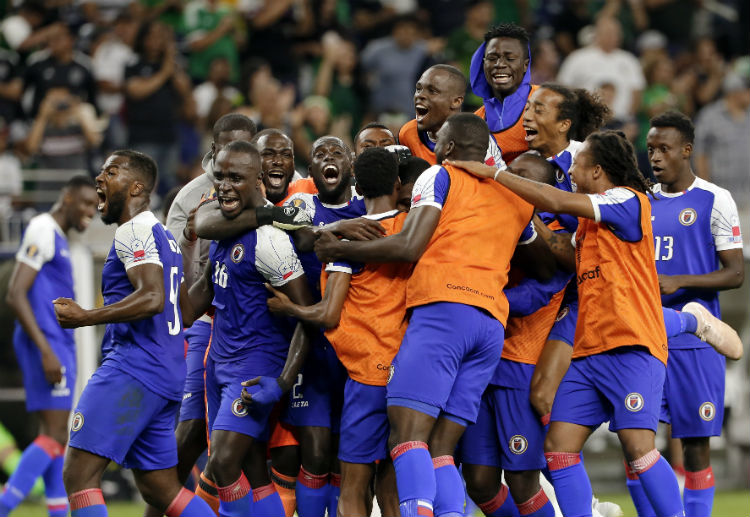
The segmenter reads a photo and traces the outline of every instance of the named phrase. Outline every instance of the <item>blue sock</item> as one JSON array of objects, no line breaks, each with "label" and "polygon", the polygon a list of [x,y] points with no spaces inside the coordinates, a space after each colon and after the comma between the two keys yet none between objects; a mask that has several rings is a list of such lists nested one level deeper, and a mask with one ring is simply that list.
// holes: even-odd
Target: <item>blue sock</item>
[{"label": "blue sock", "polygon": [[625,462],[626,474],[627,477],[626,484],[632,500],[636,509],[638,517],[654,517],[656,514],[641,484],[637,474],[633,472],[627,462]]},{"label": "blue sock", "polygon": [[589,479],[581,461],[581,454],[571,453],[545,453],[552,481],[561,511],[565,515],[585,517],[592,517],[592,500],[593,494]]},{"label": "blue sock", "polygon": [[70,495],[70,503],[71,517],[108,517],[107,508],[104,501],[101,489],[87,489]]},{"label": "blue sock", "polygon": [[31,490],[37,478],[44,473],[57,455],[62,454],[64,447],[48,436],[39,435],[24,451],[17,467],[7,482],[4,493],[0,497],[0,516],[5,516],[23,501]]},{"label": "blue sock", "polygon": [[253,490],[253,502],[251,508],[250,517],[266,517],[275,516],[284,517],[285,511],[281,499],[273,483]]},{"label": "blue sock", "polygon": [[664,320],[666,329],[667,337],[673,337],[681,333],[694,333],[697,329],[697,320],[693,314],[677,311],[666,307],[662,307]]},{"label": "blue sock", "polygon": [[340,490],[341,474],[331,473],[329,481],[329,493],[327,507],[329,517],[330,516],[337,516],[337,507],[340,494]]},{"label": "blue sock", "polygon": [[243,472],[238,479],[230,485],[225,487],[217,487],[220,501],[219,508],[219,517],[248,517],[250,513],[251,504],[253,500],[249,482]]},{"label": "blue sock", "polygon": [[299,517],[320,517],[324,515],[327,507],[330,487],[328,483],[329,474],[316,475],[308,472],[302,466],[298,476],[296,486],[297,512]]},{"label": "blue sock", "polygon": [[520,517],[555,517],[555,511],[554,507],[546,495],[543,489],[541,489],[531,498],[527,501],[517,505],[519,511]]},{"label": "blue sock", "polygon": [[462,479],[456,467],[452,456],[440,456],[432,460],[433,462],[436,485],[436,490],[434,502],[434,515],[439,516],[462,517],[465,506],[465,491]]},{"label": "blue sock", "polygon": [[686,471],[686,475],[685,488],[683,496],[686,517],[705,517],[711,515],[715,489],[712,468],[710,466],[703,470],[695,472]]},{"label": "blue sock", "polygon": [[434,467],[426,443],[416,441],[401,443],[390,452],[395,468],[402,517],[433,516],[433,504],[436,493],[436,480]]},{"label": "blue sock", "polygon": [[496,496],[491,500],[477,505],[487,517],[519,517],[519,511],[506,485],[502,485]]},{"label": "blue sock", "polygon": [[643,457],[630,463],[630,467],[638,476],[641,484],[656,514],[661,517],[683,516],[684,512],[678,484],[673,470],[666,460],[654,449]]},{"label": "blue sock", "polygon": [[213,515],[213,511],[209,505],[201,498],[191,491],[183,487],[175,498],[170,504],[165,512],[166,517],[200,517]]},{"label": "blue sock", "polygon": [[49,517],[66,517],[68,513],[68,501],[67,496],[63,482],[62,474],[64,461],[64,455],[58,455],[52,461],[43,474],[43,478],[45,487],[45,494]]}]

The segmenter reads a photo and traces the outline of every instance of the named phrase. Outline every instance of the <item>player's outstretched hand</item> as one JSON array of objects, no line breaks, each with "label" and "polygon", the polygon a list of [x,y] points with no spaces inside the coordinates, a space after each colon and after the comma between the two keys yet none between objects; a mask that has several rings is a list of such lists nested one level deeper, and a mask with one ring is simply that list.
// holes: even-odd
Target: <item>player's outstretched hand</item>
[{"label": "player's outstretched hand", "polygon": [[493,179],[498,171],[498,167],[489,166],[483,163],[475,161],[453,160],[444,160],[443,164],[451,165],[455,167],[463,169],[476,176],[482,178],[488,178]]},{"label": "player's outstretched hand", "polygon": [[[248,405],[253,404],[265,406],[274,404],[279,401],[284,392],[275,377],[269,377],[261,376],[253,379],[242,382],[243,389],[241,393],[242,402]],[[250,393],[246,387],[258,386],[258,389]]]},{"label": "player's outstretched hand", "polygon": [[338,258],[334,255],[335,251],[340,244],[339,240],[333,233],[326,231],[316,233],[316,240],[314,244],[314,250],[319,260],[324,263],[332,262]]},{"label": "player's outstretched hand", "polygon": [[51,384],[56,384],[62,381],[63,375],[62,370],[62,366],[56,354],[51,349],[41,354],[42,365],[46,380]]},{"label": "player's outstretched hand", "polygon": [[291,300],[283,293],[273,288],[270,284],[266,283],[265,286],[268,291],[272,294],[272,297],[267,300],[267,304],[271,312],[275,314],[288,314],[287,308],[292,304]]},{"label": "player's outstretched hand", "polygon": [[278,228],[285,230],[292,231],[307,227],[312,225],[312,220],[307,212],[298,207],[288,206],[280,207],[272,206],[260,207],[256,208],[256,217],[258,226],[270,224]]},{"label": "player's outstretched hand", "polygon": [[87,325],[86,321],[87,311],[83,309],[73,300],[69,298],[58,298],[53,300],[54,308],[58,322],[64,328],[76,328]]},{"label": "player's outstretched hand", "polygon": [[350,240],[372,240],[380,238],[384,236],[386,232],[382,225],[376,221],[362,217],[353,219],[345,220],[340,220],[334,223],[329,226],[330,231],[343,238]]},{"label": "player's outstretched hand", "polygon": [[669,295],[674,293],[682,287],[677,281],[674,276],[669,275],[659,274],[658,278],[660,289],[662,295]]}]

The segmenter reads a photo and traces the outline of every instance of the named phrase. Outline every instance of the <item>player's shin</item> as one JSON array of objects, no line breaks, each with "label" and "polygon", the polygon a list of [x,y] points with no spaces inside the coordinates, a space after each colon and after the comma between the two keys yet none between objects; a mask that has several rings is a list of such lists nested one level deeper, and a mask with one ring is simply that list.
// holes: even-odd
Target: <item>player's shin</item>
[{"label": "player's shin", "polygon": [[178,494],[165,511],[166,517],[201,517],[215,515],[213,511],[205,501],[189,490],[182,488]]},{"label": "player's shin", "polygon": [[581,461],[580,453],[548,452],[545,456],[557,497],[560,508],[564,515],[591,516],[592,512],[591,502],[593,496],[589,479]]},{"label": "player's shin", "polygon": [[47,435],[39,435],[26,449],[17,468],[13,473],[8,481],[4,492],[0,498],[0,515],[6,515],[23,501],[32,488],[37,478],[43,474],[56,457],[63,453],[65,447]]},{"label": "player's shin", "polygon": [[402,517],[433,516],[433,504],[436,492],[436,481],[433,464],[426,443],[417,441],[401,443],[393,449],[390,454],[394,464],[400,503]]},{"label": "player's shin", "polygon": [[294,515],[296,508],[296,478],[282,474],[273,468],[271,470],[271,479],[282,501],[285,511],[285,517],[291,517]]},{"label": "player's shin", "polygon": [[329,492],[327,505],[328,515],[334,517],[337,513],[337,508],[341,490],[340,491],[341,483],[341,474],[331,472],[329,479]]},{"label": "player's shin", "polygon": [[215,514],[218,514],[219,508],[219,501],[217,488],[215,483],[211,480],[202,472],[199,481],[196,491],[196,495],[205,501],[211,508]]},{"label": "player's shin", "polygon": [[685,488],[683,496],[684,500],[685,514],[688,517],[710,516],[712,511],[715,487],[712,469],[710,466],[707,468],[696,472],[686,471]]},{"label": "player's shin", "polygon": [[521,517],[555,517],[555,512],[554,508],[543,489],[540,488],[538,492],[528,500],[517,505]]},{"label": "player's shin", "polygon": [[74,493],[69,496],[71,517],[107,517],[108,514],[101,489],[95,489],[91,488]]},{"label": "player's shin", "polygon": [[217,487],[220,501],[219,512],[219,517],[246,517],[250,515],[252,498],[250,485],[243,472],[236,481],[228,486],[222,487]]},{"label": "player's shin", "polygon": [[654,449],[642,457],[628,463],[631,469],[638,476],[642,486],[657,515],[667,517],[684,515],[678,484],[674,473],[668,462]]},{"label": "player's shin", "polygon": [[458,517],[462,516],[465,503],[465,492],[462,479],[456,467],[452,456],[440,456],[432,459],[435,471],[436,491],[434,503],[434,514],[437,516],[454,517]]},{"label": "player's shin", "polygon": [[255,517],[278,516],[284,515],[285,511],[280,497],[273,484],[269,483],[268,485],[257,488],[252,491],[253,501],[251,505],[250,517]]},{"label": "player's shin", "polygon": [[61,453],[54,458],[43,474],[44,487],[49,517],[65,517],[68,513],[68,502],[62,475],[64,460],[64,455]]},{"label": "player's shin", "polygon": [[625,462],[626,473],[627,479],[626,484],[639,517],[649,517],[656,514],[641,484],[637,474],[634,473],[627,462]]},{"label": "player's shin", "polygon": [[478,506],[487,517],[518,517],[519,515],[518,509],[506,485],[501,485],[500,489],[493,499],[478,504]]},{"label": "player's shin", "polygon": [[316,475],[309,472],[303,467],[301,467],[296,486],[297,512],[300,517],[317,517],[325,514],[328,501],[328,494],[330,486],[328,483],[329,474]]}]

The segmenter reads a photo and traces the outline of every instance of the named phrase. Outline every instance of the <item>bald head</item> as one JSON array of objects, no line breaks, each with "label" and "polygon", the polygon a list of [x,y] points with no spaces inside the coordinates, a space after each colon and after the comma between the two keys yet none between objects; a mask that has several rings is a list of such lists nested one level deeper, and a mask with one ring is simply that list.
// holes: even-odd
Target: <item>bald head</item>
[{"label": "bald head", "polygon": [[435,148],[435,152],[438,164],[446,158],[461,160],[484,161],[489,141],[489,130],[487,124],[482,118],[470,113],[459,113],[449,117],[446,122],[437,133],[438,139]]}]

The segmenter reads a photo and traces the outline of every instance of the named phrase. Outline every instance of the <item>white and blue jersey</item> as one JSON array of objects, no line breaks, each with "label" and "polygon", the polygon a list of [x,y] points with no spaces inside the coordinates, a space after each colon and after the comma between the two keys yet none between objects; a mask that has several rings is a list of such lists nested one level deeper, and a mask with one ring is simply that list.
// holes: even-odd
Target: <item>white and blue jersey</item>
[{"label": "white and blue jersey", "polygon": [[[576,192],[577,187],[570,176],[569,171],[575,156],[583,145],[584,143],[570,139],[568,147],[559,153],[547,159],[553,166],[555,170],[555,187],[566,192]],[[555,218],[567,232],[573,232],[577,229],[578,223],[577,218],[568,214],[554,214],[547,212],[541,212],[539,215],[546,224]]]},{"label": "white and blue jersey", "polygon": [[213,303],[215,309],[213,335],[209,355],[213,360],[221,362],[250,359],[256,364],[258,372],[274,372],[267,375],[278,375],[283,367],[294,327],[288,319],[277,317],[270,313],[266,302],[270,295],[264,284],[280,287],[305,273],[296,254],[290,238],[285,232],[269,225],[258,228],[239,237],[213,242],[209,252],[214,294]]},{"label": "white and blue jersey", "polygon": [[[656,269],[659,274],[672,275],[699,275],[713,272],[721,268],[718,252],[731,249],[742,249],[742,241],[736,204],[728,191],[697,177],[686,191],[672,194],[663,192],[659,184],[655,189],[655,198],[652,202],[652,221],[655,249]],[[661,296],[664,306],[679,310],[688,302],[697,301],[709,309],[715,316],[720,317],[718,292],[710,290],[680,289],[673,294]],[[700,348],[710,346],[692,334],[684,333],[669,339],[669,349],[684,348]]]},{"label": "white and blue jersey", "polygon": [[146,264],[159,265],[163,270],[164,296],[164,307],[162,312],[151,317],[129,322],[107,324],[103,340],[104,365],[116,368],[132,376],[159,396],[172,400],[181,400],[186,368],[185,363],[181,313],[179,303],[180,286],[183,280],[183,259],[176,240],[151,212],[147,211],[139,214],[117,229],[112,247],[103,266],[102,277],[102,291],[105,305],[113,305],[135,291],[127,275],[128,269]]}]

